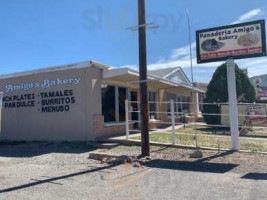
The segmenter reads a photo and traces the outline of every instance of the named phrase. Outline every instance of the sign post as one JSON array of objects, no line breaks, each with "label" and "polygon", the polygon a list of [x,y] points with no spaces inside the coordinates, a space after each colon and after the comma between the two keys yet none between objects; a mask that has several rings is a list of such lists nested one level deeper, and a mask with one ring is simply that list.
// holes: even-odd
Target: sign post
[{"label": "sign post", "polygon": [[235,66],[234,60],[230,58],[226,60],[227,70],[227,74],[228,92],[229,102],[230,126],[231,134],[232,150],[238,150],[239,148],[239,137],[238,118],[238,111],[237,102],[236,85]]},{"label": "sign post", "polygon": [[226,61],[227,69],[227,77],[228,89],[229,105],[230,123],[232,146],[232,150],[239,150],[239,132],[238,117],[237,96],[236,87],[235,66],[234,59],[250,58],[262,56],[266,56],[266,47],[265,24],[264,19],[255,21],[244,23],[207,29],[199,30],[196,32],[197,54],[197,63],[206,63],[218,61]]}]

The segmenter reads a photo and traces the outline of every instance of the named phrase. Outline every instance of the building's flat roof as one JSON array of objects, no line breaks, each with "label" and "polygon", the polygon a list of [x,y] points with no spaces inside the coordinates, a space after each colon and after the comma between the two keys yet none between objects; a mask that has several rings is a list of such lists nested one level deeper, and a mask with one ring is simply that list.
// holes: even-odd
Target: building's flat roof
[{"label": "building's flat roof", "polygon": [[67,70],[84,68],[93,66],[101,69],[105,70],[113,68],[113,67],[99,63],[95,61],[84,61],[86,62],[81,62],[64,65],[57,66],[32,70],[21,72],[9,74],[4,75],[0,75],[0,79],[12,78],[22,76],[31,75],[35,74],[53,72]]},{"label": "building's flat roof", "polygon": [[[138,85],[139,83],[139,72],[136,70],[130,68],[124,67],[126,68],[117,68],[99,63],[95,61],[86,61],[84,62],[80,62],[66,65],[58,66],[27,71],[4,75],[0,75],[0,79],[12,78],[16,77],[36,74],[43,73],[53,72],[66,70],[77,69],[83,68],[92,67],[92,66],[103,70],[103,79],[107,80],[110,79],[121,79],[121,81],[130,84],[134,84]],[[152,75],[150,70],[148,73],[148,82],[154,82],[150,84],[154,86],[157,81],[158,83],[158,87],[166,88],[171,87],[184,87],[190,89],[192,89],[199,92],[203,92],[203,91],[199,89],[194,87],[194,88],[188,85],[182,84],[157,76],[153,74]],[[175,68],[170,69],[175,71]],[[168,70],[163,70],[166,71]]]}]

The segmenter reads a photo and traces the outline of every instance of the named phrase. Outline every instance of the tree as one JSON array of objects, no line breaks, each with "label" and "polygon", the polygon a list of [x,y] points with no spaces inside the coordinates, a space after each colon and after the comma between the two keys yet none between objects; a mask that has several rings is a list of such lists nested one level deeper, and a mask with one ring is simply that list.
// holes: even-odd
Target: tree
[{"label": "tree", "polygon": [[[228,102],[228,97],[227,74],[227,68],[226,64],[222,64],[222,65],[218,67],[213,75],[212,79],[209,84],[207,88],[206,98],[204,99],[204,103],[222,103]],[[253,86],[250,82],[248,77],[241,69],[240,70],[236,64],[235,66],[237,94],[238,103],[239,102],[243,102],[252,103],[256,101],[256,94],[255,90]],[[216,114],[220,114],[221,112],[221,107],[218,105],[206,105],[204,104],[203,109],[203,113],[212,114],[212,113]],[[207,115],[203,114],[204,120],[207,124],[220,124],[221,122],[221,116]]]}]

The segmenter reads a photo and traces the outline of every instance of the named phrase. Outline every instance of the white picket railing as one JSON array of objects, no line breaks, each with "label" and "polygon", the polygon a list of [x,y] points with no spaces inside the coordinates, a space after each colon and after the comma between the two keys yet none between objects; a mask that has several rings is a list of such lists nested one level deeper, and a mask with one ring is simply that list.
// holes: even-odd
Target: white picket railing
[{"label": "white picket railing", "polygon": [[[192,112],[181,110],[175,110],[175,106],[180,105],[187,104],[192,107],[194,103],[190,102],[174,102],[172,99],[171,101],[161,102],[149,102],[149,104],[169,104],[170,109],[165,111],[161,110],[154,110],[148,113],[151,114],[158,116],[162,114],[166,114],[169,119],[168,121],[161,121],[159,117],[158,119],[150,122],[156,124],[169,126],[172,133],[172,144],[178,144],[177,140],[177,136],[184,134],[176,129],[176,125],[183,125],[185,126],[189,124],[195,127],[194,131],[191,133],[187,133],[187,135],[196,136],[196,144],[197,142],[197,137],[204,137],[208,136],[203,134],[204,135],[197,134],[197,127],[201,127],[201,126],[205,127],[218,128],[230,128],[231,123],[227,124],[212,124],[214,125],[203,123],[197,123],[197,112]],[[140,110],[132,110],[131,104],[136,104],[140,105],[138,101],[131,101],[125,100],[126,126],[126,140],[129,140],[131,132],[141,132],[137,129],[130,130],[130,124],[135,123],[140,124],[140,118],[137,120],[133,120],[128,116],[132,113],[140,114]],[[255,114],[247,113],[237,113],[237,116],[245,119],[249,118],[253,120],[253,118],[263,118],[267,123],[266,109],[267,105],[263,104],[239,103],[238,106],[257,107],[262,106],[265,110],[265,114],[261,114],[253,113]],[[244,123],[245,124],[239,124],[238,126],[241,130],[248,129],[258,130],[263,129],[267,129],[267,124],[261,126],[257,126],[252,124],[248,124]],[[202,113],[202,115],[228,117],[228,120],[230,120],[230,113]],[[229,106],[229,103],[197,103],[207,106]],[[185,116],[188,116],[195,120],[190,123],[186,123],[184,120]],[[261,138],[259,139],[263,140],[267,142],[267,130],[266,132],[266,137]],[[242,137],[242,139],[247,140],[251,139],[252,140],[257,140],[251,137],[248,138]],[[179,123],[175,120],[179,117],[183,119]],[[214,135],[212,136],[220,138],[221,136]],[[227,137],[230,139],[230,135],[228,136],[222,136]],[[238,141],[239,143],[239,136]]]}]

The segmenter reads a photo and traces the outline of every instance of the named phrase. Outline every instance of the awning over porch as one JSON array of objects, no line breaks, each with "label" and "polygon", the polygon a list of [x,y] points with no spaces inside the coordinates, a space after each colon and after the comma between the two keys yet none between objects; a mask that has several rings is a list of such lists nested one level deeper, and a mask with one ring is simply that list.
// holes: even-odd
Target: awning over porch
[{"label": "awning over porch", "polygon": [[[131,85],[138,87],[139,83],[139,72],[135,70],[128,68],[119,68],[115,69],[112,69],[103,71],[103,80],[108,81],[113,81]],[[192,90],[192,89],[197,92],[204,92],[202,91],[197,88],[186,85],[176,83],[172,81],[164,79],[160,77],[155,76],[148,74],[147,81],[148,87],[152,89],[166,89],[177,88],[181,88],[185,89],[186,88]]]}]

